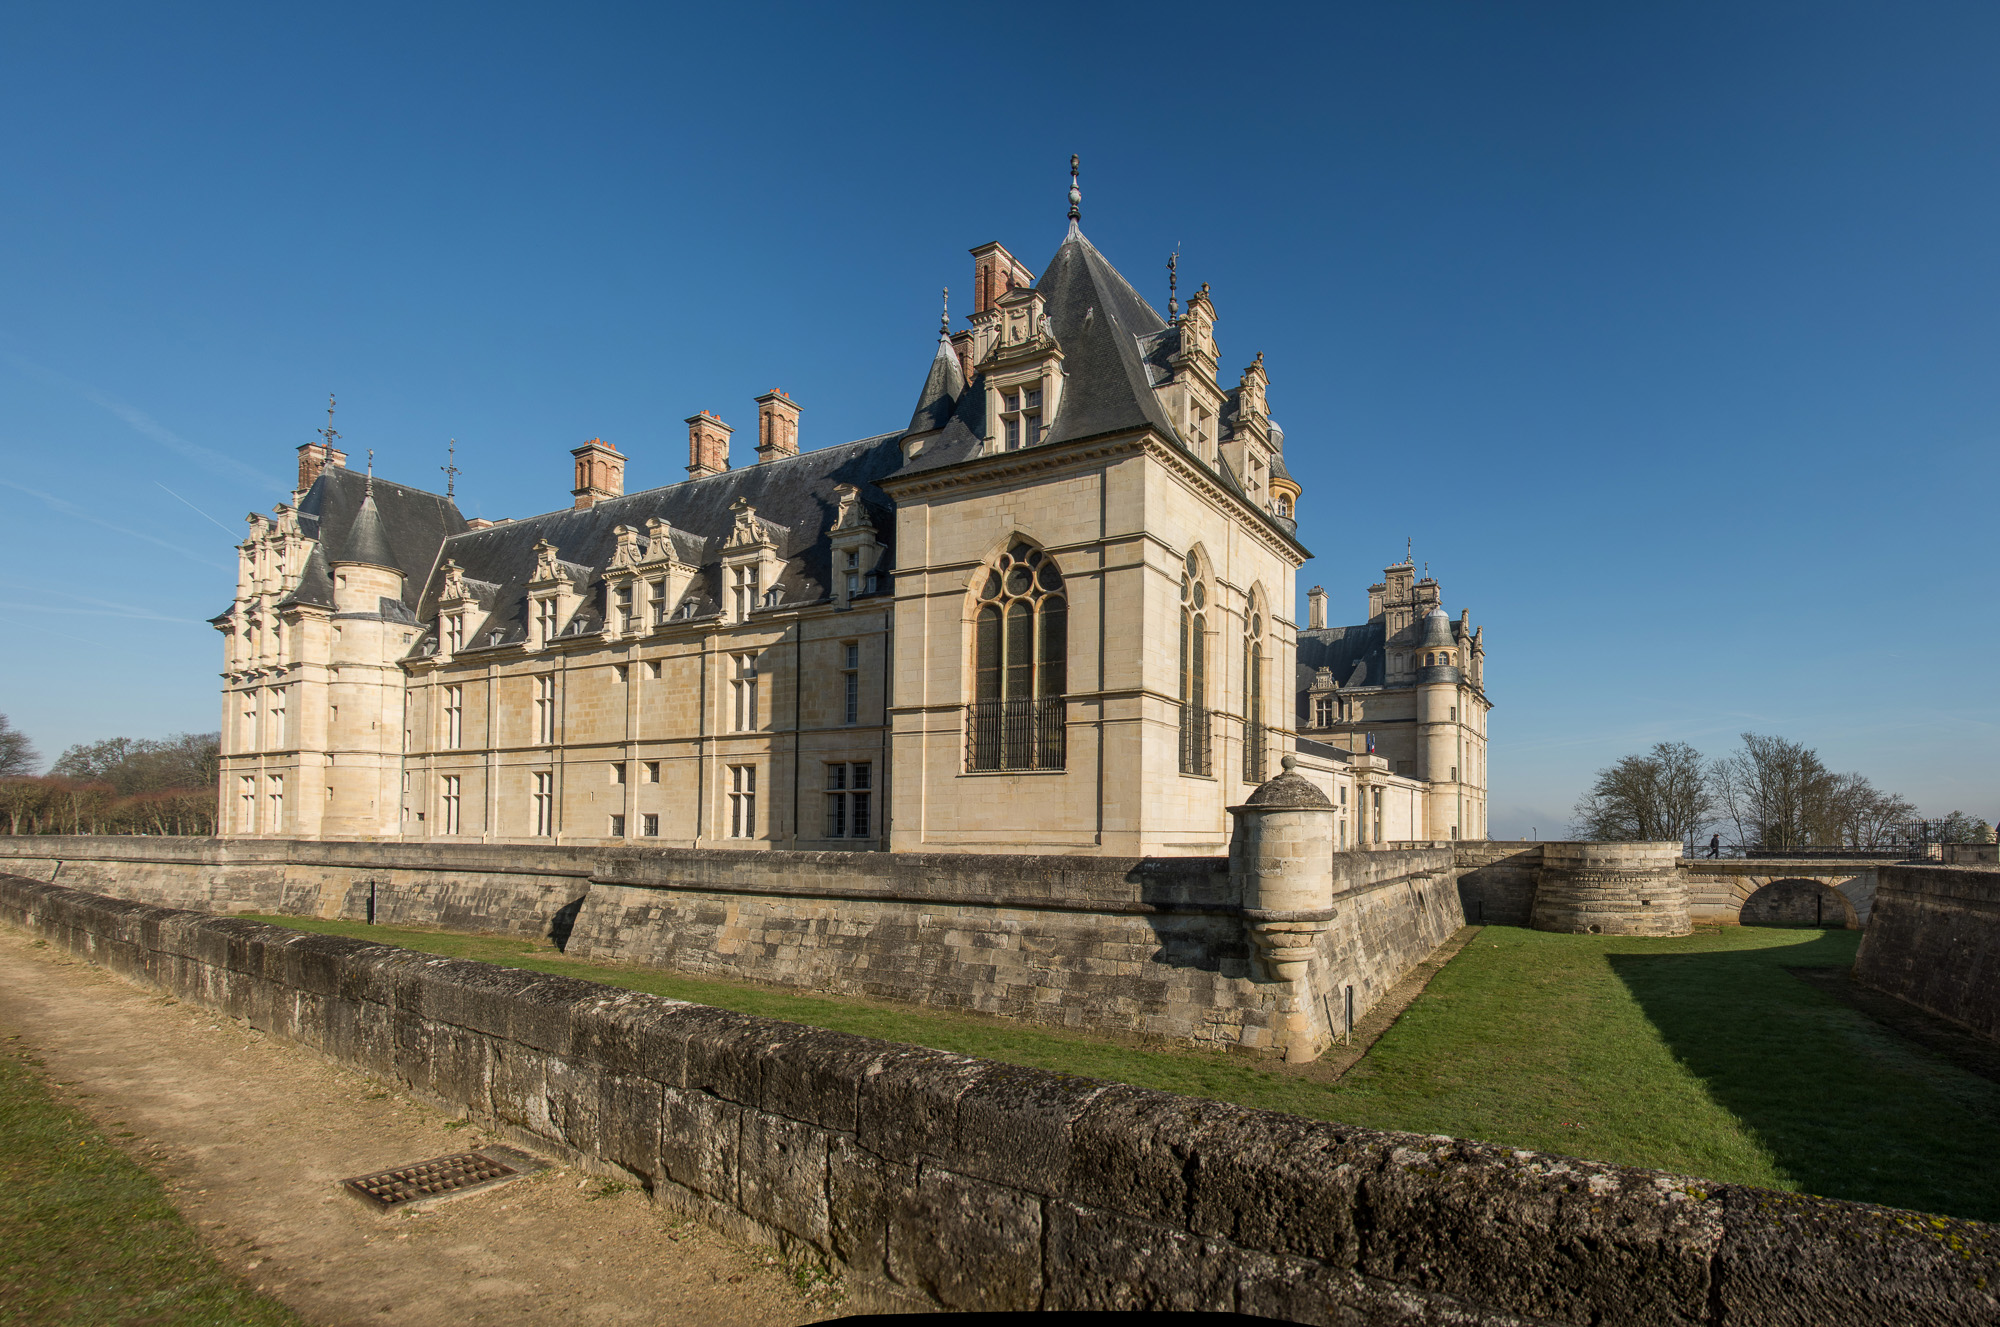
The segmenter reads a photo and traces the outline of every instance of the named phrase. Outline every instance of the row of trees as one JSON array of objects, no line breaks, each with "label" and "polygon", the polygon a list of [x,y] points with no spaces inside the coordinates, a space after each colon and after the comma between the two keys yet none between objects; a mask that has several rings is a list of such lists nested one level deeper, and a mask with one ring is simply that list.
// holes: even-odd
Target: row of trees
[{"label": "row of trees", "polygon": [[1920,823],[1929,841],[1958,842],[1991,841],[1992,831],[1986,822],[1955,811],[1942,822],[1917,822],[1917,808],[1902,796],[1876,788],[1863,774],[1832,772],[1811,747],[1783,738],[1745,732],[1739,750],[1711,761],[1686,742],[1662,742],[1646,754],[1629,756],[1598,772],[1588,793],[1576,806],[1571,831],[1577,838],[1596,841],[1675,840],[1690,844],[1722,830],[1731,833],[1736,844],[1773,849],[1808,847],[1880,848],[1909,841]]},{"label": "row of trees", "polygon": [[213,835],[218,828],[217,783],[219,772],[219,734],[175,734],[163,739],[116,738],[66,748],[43,777],[34,775],[41,759],[30,741],[0,714],[0,832],[11,834],[114,834]]}]

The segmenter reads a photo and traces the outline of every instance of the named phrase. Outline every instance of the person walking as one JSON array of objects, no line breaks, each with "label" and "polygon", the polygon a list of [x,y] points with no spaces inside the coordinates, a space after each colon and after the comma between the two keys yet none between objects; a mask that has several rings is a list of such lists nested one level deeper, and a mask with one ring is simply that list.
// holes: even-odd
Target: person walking
[{"label": "person walking", "polygon": [[1711,858],[1719,858],[1720,852],[1720,842],[1719,833],[1712,835],[1711,842],[1708,849],[1707,856]]}]

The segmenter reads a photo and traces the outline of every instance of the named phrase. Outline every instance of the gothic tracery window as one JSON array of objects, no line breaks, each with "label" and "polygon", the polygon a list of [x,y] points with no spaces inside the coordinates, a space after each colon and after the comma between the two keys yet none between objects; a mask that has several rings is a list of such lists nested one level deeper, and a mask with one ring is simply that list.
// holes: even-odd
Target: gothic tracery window
[{"label": "gothic tracery window", "polygon": [[967,768],[975,770],[1063,768],[1067,669],[1067,601],[1064,579],[1053,558],[1018,540],[975,580],[977,605],[974,616],[973,685]]},{"label": "gothic tracery window", "polygon": [[1206,704],[1207,694],[1206,662],[1207,656],[1206,625],[1207,589],[1200,577],[1199,561],[1192,551],[1186,557],[1181,586],[1179,672],[1179,767],[1182,774],[1206,775],[1211,772],[1210,719]]}]

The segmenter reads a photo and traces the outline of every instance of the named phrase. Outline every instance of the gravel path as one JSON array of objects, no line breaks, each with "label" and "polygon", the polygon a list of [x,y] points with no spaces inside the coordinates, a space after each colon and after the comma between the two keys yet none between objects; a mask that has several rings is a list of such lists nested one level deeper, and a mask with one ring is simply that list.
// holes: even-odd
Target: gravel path
[{"label": "gravel path", "polygon": [[465,1324],[800,1324],[831,1317],[837,1310],[795,1288],[769,1251],[738,1245],[705,1226],[659,1211],[636,1189],[606,1193],[606,1182],[560,1166],[420,1212],[378,1215],[336,1189],[337,1180],[500,1141],[374,1080],[227,1019],[143,990],[0,926],[0,1037],[42,1056],[58,1097],[83,1110],[167,1184],[176,1204],[228,1268],[318,1324],[395,1323],[400,1327],[461,1327]]}]

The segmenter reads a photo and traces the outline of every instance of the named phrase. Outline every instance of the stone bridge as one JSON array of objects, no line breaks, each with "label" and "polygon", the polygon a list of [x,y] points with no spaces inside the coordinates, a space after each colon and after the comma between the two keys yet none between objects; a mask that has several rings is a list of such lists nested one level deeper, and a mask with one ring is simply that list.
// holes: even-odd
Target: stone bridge
[{"label": "stone bridge", "polygon": [[1704,859],[1682,859],[1678,864],[1686,885],[1690,919],[1752,924],[1785,923],[1864,926],[1871,912],[1876,890],[1878,861],[1826,859]]}]

